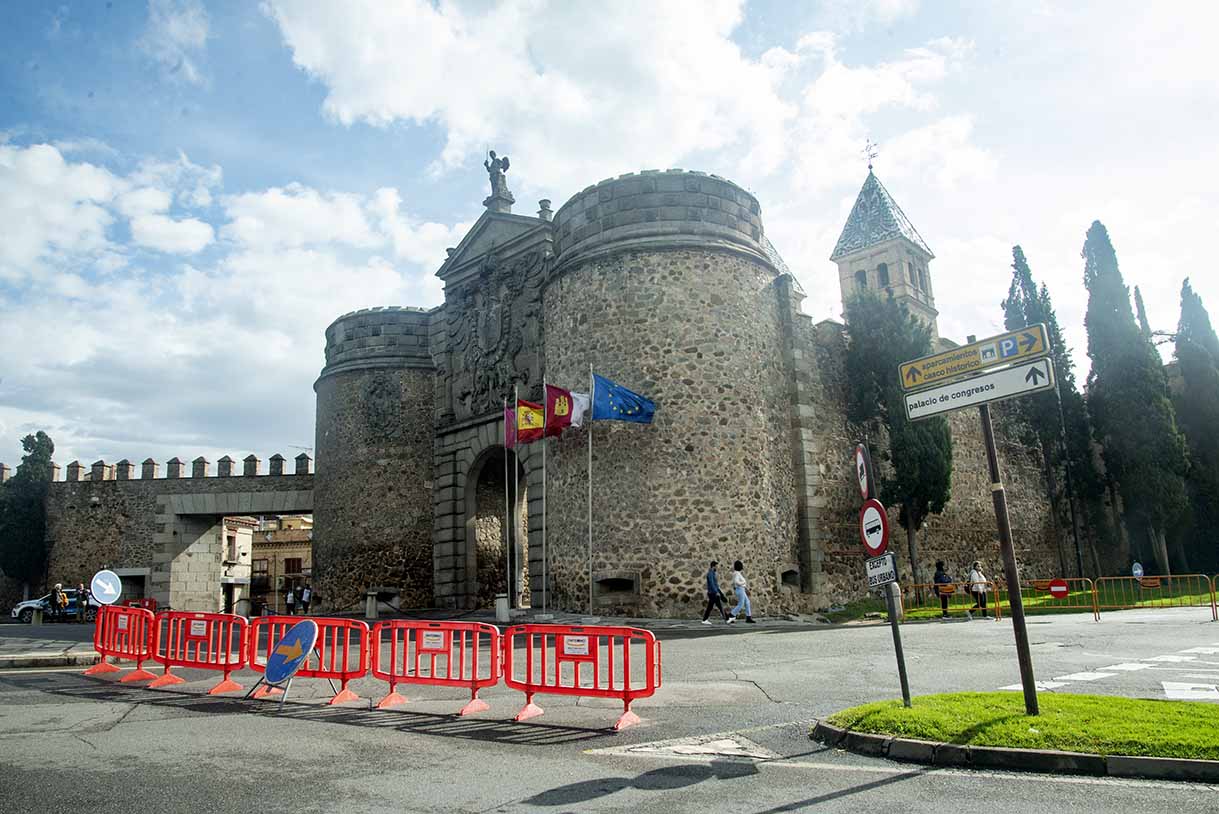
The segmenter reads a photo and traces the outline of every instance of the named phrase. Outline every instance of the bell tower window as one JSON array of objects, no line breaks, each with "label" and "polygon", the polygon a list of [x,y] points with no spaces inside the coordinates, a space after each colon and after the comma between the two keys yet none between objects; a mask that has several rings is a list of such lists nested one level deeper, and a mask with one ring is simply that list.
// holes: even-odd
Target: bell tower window
[{"label": "bell tower window", "polygon": [[882,288],[886,288],[890,286],[890,277],[887,264],[886,263],[879,264],[877,269],[878,279],[878,286]]},{"label": "bell tower window", "polygon": [[862,288],[867,288],[867,276],[865,271],[861,270],[856,272],[855,273],[855,281],[857,288],[864,289]]}]

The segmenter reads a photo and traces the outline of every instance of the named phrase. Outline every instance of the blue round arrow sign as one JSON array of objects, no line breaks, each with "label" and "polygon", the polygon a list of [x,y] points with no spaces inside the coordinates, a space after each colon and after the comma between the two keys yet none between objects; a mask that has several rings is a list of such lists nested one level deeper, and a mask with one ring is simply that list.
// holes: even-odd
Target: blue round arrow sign
[{"label": "blue round arrow sign", "polygon": [[314,620],[306,619],[295,624],[276,643],[268,657],[265,669],[265,683],[273,685],[277,685],[291,678],[300,668],[313,650],[318,636],[318,626]]},{"label": "blue round arrow sign", "polygon": [[104,569],[96,573],[91,580],[90,591],[94,599],[101,604],[110,605],[116,602],[121,594],[122,586],[120,578],[112,571]]}]

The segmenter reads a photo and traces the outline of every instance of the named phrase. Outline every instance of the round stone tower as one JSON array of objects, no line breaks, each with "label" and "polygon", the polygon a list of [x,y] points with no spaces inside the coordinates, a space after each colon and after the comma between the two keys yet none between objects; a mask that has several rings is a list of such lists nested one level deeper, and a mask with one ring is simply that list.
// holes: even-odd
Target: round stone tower
[{"label": "round stone tower", "polygon": [[[593,424],[592,542],[594,611],[689,616],[705,601],[704,576],[710,559],[721,562],[721,585],[727,585],[733,560],[744,560],[752,592],[760,598],[777,592],[781,574],[796,560],[797,517],[792,444],[792,380],[784,363],[785,325],[778,270],[763,232],[758,201],[738,186],[717,176],[675,170],[625,175],[584,189],[559,209],[555,216],[556,254],[554,270],[544,294],[546,376],[549,382],[584,392],[589,387],[590,369],[657,402],[652,426],[602,420]],[[569,433],[548,446],[548,535],[554,603],[576,610],[588,607],[587,548],[587,433]]]},{"label": "round stone tower", "polygon": [[313,582],[327,608],[342,608],[361,601],[369,587],[391,596],[397,592],[401,607],[423,607],[432,604],[432,479],[434,370],[428,343],[429,312],[419,308],[387,307],[358,310],[338,318],[326,329],[325,365],[317,382],[314,501]]}]

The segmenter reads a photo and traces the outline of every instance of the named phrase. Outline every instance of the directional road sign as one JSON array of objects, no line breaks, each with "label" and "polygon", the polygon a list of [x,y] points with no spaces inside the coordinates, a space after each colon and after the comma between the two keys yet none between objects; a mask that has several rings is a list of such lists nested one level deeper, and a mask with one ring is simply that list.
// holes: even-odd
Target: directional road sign
[{"label": "directional road sign", "polygon": [[1038,324],[949,350],[944,352],[902,363],[899,367],[900,382],[904,390],[912,391],[947,382],[993,368],[1044,356],[1050,351],[1047,333],[1044,324]]},{"label": "directional road sign", "polygon": [[893,554],[889,553],[866,561],[866,570],[869,590],[885,584],[897,581],[896,562]]},{"label": "directional road sign", "polygon": [[1144,569],[1140,562],[1135,562],[1132,566],[1132,576],[1136,578],[1142,578],[1144,575]]},{"label": "directional road sign", "polygon": [[1021,364],[921,391],[904,394],[908,419],[917,420],[956,410],[1054,388],[1053,364],[1049,358],[1043,358],[1032,362]]},{"label": "directional road sign", "polygon": [[94,599],[105,606],[115,603],[120,598],[122,586],[120,578],[111,570],[101,570],[94,575],[91,581],[90,590]]},{"label": "directional road sign", "polygon": [[875,499],[869,499],[864,504],[860,512],[860,536],[867,553],[872,557],[877,557],[884,553],[887,548],[889,537],[889,525],[887,515],[883,504]]},{"label": "directional road sign", "polygon": [[313,619],[306,619],[294,624],[278,641],[268,657],[265,667],[265,683],[272,685],[278,685],[289,679],[297,672],[313,650],[318,634],[318,625]]},{"label": "directional road sign", "polygon": [[862,443],[855,448],[854,462],[856,474],[861,494],[862,500],[867,500],[869,496],[869,455],[866,447]]}]

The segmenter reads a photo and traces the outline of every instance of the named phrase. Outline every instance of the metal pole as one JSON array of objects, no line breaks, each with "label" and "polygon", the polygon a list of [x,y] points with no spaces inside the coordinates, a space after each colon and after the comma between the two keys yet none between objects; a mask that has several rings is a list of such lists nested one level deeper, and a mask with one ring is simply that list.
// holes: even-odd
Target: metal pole
[{"label": "metal pole", "polygon": [[542,471],[543,475],[542,482],[542,597],[543,613],[546,613],[548,585],[546,579],[547,575],[547,506],[546,502],[547,488],[547,453],[548,439],[546,433],[546,424],[548,412],[548,393],[545,376],[543,382],[543,426],[542,447],[543,451],[542,462]]},{"label": "metal pole", "polygon": [[[515,517],[515,513],[519,505],[519,471],[520,467],[519,456],[515,458],[513,468],[512,512],[511,527],[511,537],[512,543],[508,549],[508,595],[510,607],[515,606],[516,591],[515,582],[514,560],[515,548],[519,542],[518,537],[519,528]],[[517,427],[519,432],[520,421],[519,417],[520,403],[518,389],[514,384],[514,401],[517,418]],[[516,442],[516,448],[519,448],[519,436]]]},{"label": "metal pole", "polygon": [[[509,450],[507,444],[509,428],[508,423],[507,402],[505,398],[504,405],[505,437],[504,468],[505,512],[504,535],[506,560],[510,558],[510,531],[512,514],[509,487]],[[507,593],[511,583],[511,573],[509,564],[507,573],[508,580],[505,591]],[[513,455],[515,455],[516,441],[515,436],[516,428],[513,426]],[[513,422],[515,423],[515,414],[516,406],[514,402]]]},{"label": "metal pole", "polygon": [[593,484],[592,478],[593,446],[593,427],[592,420],[593,404],[595,404],[595,381],[593,377],[591,361],[589,365],[590,379],[590,413],[587,419],[588,423],[588,491],[587,520],[588,538],[587,542],[588,554],[588,593],[589,615],[593,615],[593,562],[592,557],[593,545],[592,506]]},{"label": "metal pole", "polygon": [[1014,552],[1004,487],[1001,478],[989,405],[984,403],[979,408],[990,476],[992,496],[998,527],[1017,653],[1027,715],[1034,716],[1040,714],[1021,594],[1018,570]]},{"label": "metal pole", "polygon": [[899,626],[897,603],[895,597],[898,587],[898,583],[887,583],[884,588],[896,657],[904,707],[910,708],[912,704]]}]

